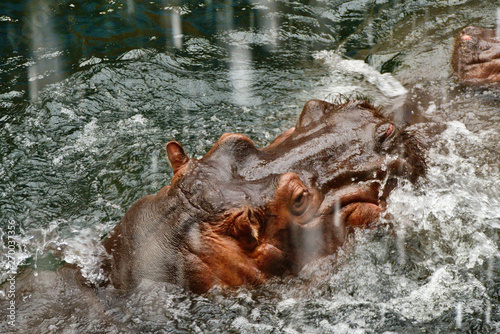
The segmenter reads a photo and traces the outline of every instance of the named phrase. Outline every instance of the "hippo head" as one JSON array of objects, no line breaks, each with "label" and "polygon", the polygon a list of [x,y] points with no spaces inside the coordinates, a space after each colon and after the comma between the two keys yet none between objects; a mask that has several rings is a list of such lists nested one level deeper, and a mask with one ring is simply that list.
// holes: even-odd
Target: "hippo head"
[{"label": "hippo head", "polygon": [[500,84],[500,36],[496,36],[496,31],[475,26],[468,26],[461,31],[456,39],[453,53],[452,64],[455,73],[459,81],[468,84],[477,85]]},{"label": "hippo head", "polygon": [[104,246],[112,258],[110,278],[116,288],[131,289],[144,278],[180,284],[196,292],[203,292],[215,285],[230,286],[261,283],[270,276],[297,272],[308,261],[334,252],[344,241],[346,231],[355,226],[367,226],[376,221],[385,204],[385,200],[400,176],[414,182],[425,173],[424,156],[419,142],[406,129],[400,129],[365,101],[352,101],[337,105],[315,100],[306,104],[295,128],[288,130],[263,149],[258,149],[248,137],[238,134],[224,134],[202,159],[190,159],[178,142],[167,143],[167,153],[174,172],[170,185],[163,188],[157,194],[144,197],[135,203],[104,241]]}]

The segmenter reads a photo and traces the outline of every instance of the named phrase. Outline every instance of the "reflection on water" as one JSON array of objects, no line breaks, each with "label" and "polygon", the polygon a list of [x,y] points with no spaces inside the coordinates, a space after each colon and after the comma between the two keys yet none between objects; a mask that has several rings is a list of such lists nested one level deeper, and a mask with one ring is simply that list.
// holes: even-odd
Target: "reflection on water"
[{"label": "reflection on water", "polygon": [[182,48],[182,30],[180,14],[176,10],[172,10],[171,16],[172,30],[172,34],[173,44],[175,48],[180,49]]},{"label": "reflection on water", "polygon": [[45,76],[47,72],[56,77],[60,75],[61,70],[59,62],[60,51],[55,51],[52,53],[47,53],[46,50],[57,50],[57,45],[55,45],[52,12],[47,1],[41,1],[39,2],[30,4],[27,9],[27,20],[25,23],[29,41],[29,50],[32,61],[28,66],[29,96],[32,101],[38,97],[39,85],[39,80]]},{"label": "reflection on water", "polygon": [[496,11],[496,36],[499,37],[500,35],[500,7],[498,7]]},{"label": "reflection on water", "polygon": [[[0,44],[0,157],[0,228],[2,256],[8,255],[7,230],[15,225],[15,262],[37,272],[34,290],[19,291],[17,332],[68,332],[261,332],[265,333],[492,332],[500,331],[500,183],[500,124],[498,92],[491,90],[476,91],[457,86],[451,76],[449,63],[454,34],[470,22],[492,28],[499,17],[496,5],[483,1],[372,1],[352,0],[304,2],[272,1],[208,1],[174,3],[130,0],[76,2],[72,1],[4,1],[0,6],[0,33],[6,37]],[[339,253],[310,265],[296,278],[274,280],[258,289],[217,290],[199,297],[167,284],[144,282],[142,287],[126,297],[109,288],[90,293],[68,288],[52,270],[63,261],[82,265],[85,276],[96,283],[103,279],[98,265],[103,255],[99,240],[115,225],[132,203],[143,195],[157,192],[172,176],[165,159],[164,143],[176,138],[194,158],[202,156],[225,131],[245,133],[261,147],[292,125],[306,100],[314,98],[330,99],[333,95],[361,92],[389,113],[406,108],[402,121],[435,121],[447,124],[445,132],[429,140],[430,171],[428,180],[416,188],[403,184],[390,197],[388,212],[393,229],[358,232]],[[10,265],[2,261],[0,275],[5,282]],[[431,134],[432,126],[416,124],[422,132]],[[0,332],[12,332],[2,318]],[[0,308],[5,311],[6,296],[0,294]]]},{"label": "reflection on water", "polygon": [[248,47],[243,46],[232,46],[230,49],[229,72],[229,76],[233,89],[233,101],[237,104],[243,106],[247,106],[252,104],[252,83],[254,82],[253,77],[251,53]]}]

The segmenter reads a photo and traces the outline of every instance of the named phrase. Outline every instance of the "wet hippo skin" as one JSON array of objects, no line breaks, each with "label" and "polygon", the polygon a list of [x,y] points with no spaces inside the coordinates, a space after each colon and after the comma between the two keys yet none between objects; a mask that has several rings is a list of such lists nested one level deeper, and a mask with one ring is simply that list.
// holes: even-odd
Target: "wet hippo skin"
[{"label": "wet hippo skin", "polygon": [[496,35],[496,31],[475,26],[468,26],[461,31],[456,38],[453,52],[452,63],[453,69],[458,80],[462,83],[476,85],[498,85],[500,82],[500,37]]},{"label": "wet hippo skin", "polygon": [[166,149],[174,174],[170,184],[154,195],[145,196],[136,202],[102,243],[110,255],[109,274],[111,283],[118,289],[132,289],[144,279],[174,283],[200,293],[214,286],[232,286],[260,284],[270,277],[297,273],[307,262],[332,253],[344,243],[346,234],[354,227],[366,227],[376,223],[380,214],[384,210],[387,197],[401,177],[414,182],[425,173],[426,166],[421,144],[409,130],[397,126],[365,101],[351,101],[337,105],[317,100],[306,103],[295,127],[286,131],[265,148],[258,149],[248,137],[240,134],[224,134],[201,160],[191,159],[178,142],[168,142]]}]

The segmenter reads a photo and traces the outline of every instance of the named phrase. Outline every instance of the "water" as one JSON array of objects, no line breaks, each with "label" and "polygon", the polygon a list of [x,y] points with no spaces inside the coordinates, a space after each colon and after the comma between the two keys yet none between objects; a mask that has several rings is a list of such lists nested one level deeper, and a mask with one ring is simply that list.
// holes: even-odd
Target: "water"
[{"label": "water", "polygon": [[[457,86],[451,76],[450,56],[454,37],[460,28],[471,23],[495,29],[497,5],[489,1],[323,1],[309,2],[263,1],[232,2],[206,1],[195,2],[101,1],[75,2],[61,1],[3,1],[0,5],[0,28],[3,39],[0,43],[0,157],[0,226],[2,234],[0,276],[5,287],[12,267],[6,256],[32,274],[34,291],[18,292],[15,329],[6,322],[8,297],[0,294],[0,332],[43,333],[143,332],[328,333],[436,333],[467,332],[493,333],[500,331],[500,134],[499,93],[491,90],[472,90]],[[192,157],[201,157],[225,131],[245,133],[260,147],[294,124],[303,104],[310,98],[334,99],[337,93],[348,94],[359,91],[390,113],[403,104],[416,126],[429,133],[429,178],[416,188],[403,184],[390,195],[387,219],[394,227],[359,232],[336,254],[308,265],[298,277],[272,280],[263,287],[216,290],[198,297],[171,285],[148,282],[126,297],[105,288],[92,295],[66,286],[52,271],[64,261],[81,265],[85,276],[97,283],[102,278],[96,263],[104,256],[99,242],[140,196],[158,191],[173,176],[165,158],[165,144],[175,137]],[[447,125],[443,133],[434,136],[429,121]],[[9,250],[9,234],[15,247]]]}]

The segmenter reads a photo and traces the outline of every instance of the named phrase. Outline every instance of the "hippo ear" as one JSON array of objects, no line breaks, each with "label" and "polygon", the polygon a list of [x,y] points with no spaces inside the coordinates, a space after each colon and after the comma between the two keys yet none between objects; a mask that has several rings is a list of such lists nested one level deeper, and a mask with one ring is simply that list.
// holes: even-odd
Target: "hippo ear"
[{"label": "hippo ear", "polygon": [[174,174],[176,174],[178,170],[184,166],[189,160],[188,156],[185,152],[183,148],[180,143],[174,141],[167,143],[166,147],[168,158],[173,169]]},{"label": "hippo ear", "polygon": [[304,106],[296,126],[297,128],[301,128],[305,127],[314,122],[318,121],[325,115],[328,108],[332,106],[330,103],[324,101],[318,100],[309,100]]}]

